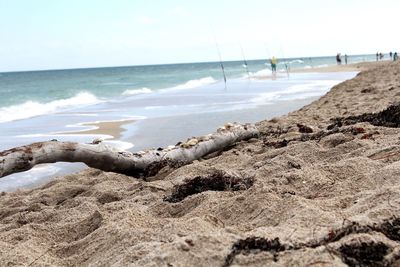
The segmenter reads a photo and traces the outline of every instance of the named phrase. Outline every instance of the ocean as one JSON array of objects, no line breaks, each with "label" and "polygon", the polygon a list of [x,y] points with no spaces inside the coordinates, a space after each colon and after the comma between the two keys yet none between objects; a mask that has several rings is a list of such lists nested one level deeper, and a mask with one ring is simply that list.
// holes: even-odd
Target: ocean
[{"label": "ocean", "polygon": [[[355,76],[356,72],[342,73],[288,73],[287,69],[307,69],[335,65],[335,57],[320,57],[316,58],[299,58],[279,59],[278,72],[276,79],[265,79],[271,75],[267,60],[248,60],[247,71],[243,61],[235,61],[223,62],[228,85],[225,87],[219,62],[97,68],[0,73],[0,151],[34,142],[55,139],[62,141],[89,142],[99,136],[82,134],[64,134],[95,128],[83,124],[92,122],[129,120],[120,138],[106,141],[111,145],[134,151],[171,144],[186,138],[212,132],[219,126],[230,121],[253,122],[281,115],[299,108],[324,94],[334,85]],[[0,179],[0,191],[8,191],[40,184],[55,176],[83,169],[83,164],[58,163],[49,165],[39,166],[28,172],[13,175]],[[348,62],[352,63],[376,60],[374,55],[349,56]],[[102,135],[106,139],[111,137]]]}]

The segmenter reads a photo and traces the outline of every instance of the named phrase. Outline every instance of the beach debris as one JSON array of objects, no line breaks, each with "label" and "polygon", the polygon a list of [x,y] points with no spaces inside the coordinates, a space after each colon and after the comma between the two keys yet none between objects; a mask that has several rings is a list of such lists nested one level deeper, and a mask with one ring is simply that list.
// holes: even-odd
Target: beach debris
[{"label": "beach debris", "polygon": [[299,128],[299,132],[302,133],[313,133],[313,129],[311,127],[301,124],[297,123],[297,127]]},{"label": "beach debris", "polygon": [[365,88],[361,90],[361,93],[375,93],[377,92],[377,88],[373,86],[372,86]]},{"label": "beach debris", "polygon": [[83,144],[72,142],[60,142],[52,141],[35,143],[28,145],[15,148],[0,152],[0,178],[13,173],[25,171],[39,164],[59,162],[82,162],[91,167],[106,171],[110,171],[127,175],[138,178],[147,177],[155,174],[163,168],[167,166],[175,168],[188,164],[205,156],[215,152],[222,151],[240,141],[250,139],[259,135],[258,129],[253,125],[248,124],[244,125],[235,123],[223,132],[218,131],[210,136],[208,140],[200,142],[198,138],[193,138],[179,147],[169,150],[159,150],[155,149],[133,153],[127,152],[102,143]]},{"label": "beach debris", "polygon": [[241,253],[247,254],[254,253],[258,253],[264,251],[272,253],[275,261],[277,261],[278,253],[286,250],[286,247],[280,243],[279,238],[271,239],[260,237],[247,237],[249,238],[239,240],[234,243],[232,247],[231,252],[226,258],[223,267],[227,267],[231,265],[233,261],[235,256]]},{"label": "beach debris", "polygon": [[104,138],[98,137],[100,138],[96,138],[90,143],[93,144],[99,144],[105,140]]},{"label": "beach debris", "polygon": [[290,141],[293,141],[291,140],[286,140],[286,139],[275,141],[271,141],[265,138],[263,141],[263,145],[269,147],[279,148],[286,147]]},{"label": "beach debris", "polygon": [[341,118],[336,118],[332,120],[334,122],[326,129],[330,130],[336,127],[341,127],[344,125],[350,125],[355,124],[361,122],[367,122],[375,126],[380,126],[394,128],[400,128],[400,103],[396,104],[390,106],[384,110],[380,112],[376,113],[365,113],[361,115],[357,116],[352,116]]},{"label": "beach debris", "polygon": [[[290,138],[279,139],[279,134],[278,136],[274,133],[270,136],[264,133],[263,144],[266,147],[280,148],[288,146],[289,143],[294,142],[304,142],[313,140],[319,142],[323,139],[329,136],[333,135],[338,135],[332,138],[330,141],[332,143],[331,148],[343,143],[353,139],[347,135],[351,134],[352,136],[360,134],[364,134],[359,138],[364,139],[372,139],[374,134],[379,134],[378,130],[367,133],[365,129],[361,127],[345,127],[341,128],[336,126],[327,131],[319,131],[315,133],[303,133],[302,135]],[[336,134],[343,134],[347,136],[339,135]],[[272,138],[277,137],[276,139]],[[329,139],[325,140],[329,141]]]},{"label": "beach debris", "polygon": [[204,176],[197,176],[192,179],[186,179],[183,184],[178,185],[174,186],[172,194],[164,198],[164,202],[165,201],[173,203],[179,202],[183,200],[187,197],[196,194],[207,191],[233,191],[246,190],[251,187],[254,183],[254,177],[240,177],[231,175],[221,170],[217,170],[212,173],[208,175]]},{"label": "beach debris", "polygon": [[[400,218],[392,217],[385,220],[381,223],[377,223],[370,225],[362,225],[356,222],[349,222],[348,225],[343,225],[341,228],[329,231],[326,236],[318,240],[312,240],[305,243],[283,244],[279,241],[279,238],[269,238],[252,236],[244,239],[240,239],[233,244],[230,252],[225,259],[224,266],[230,266],[236,255],[241,254],[259,253],[264,251],[272,253],[273,257],[273,261],[278,261],[279,253],[286,251],[298,250],[308,248],[315,248],[323,246],[330,252],[332,252],[341,257],[342,261],[350,266],[393,266],[393,262],[397,261],[400,257],[399,252],[387,254],[393,250],[391,245],[381,242],[376,242],[373,238],[366,239],[359,234],[374,233],[380,233],[384,235],[389,239],[396,242],[400,241]],[[354,235],[354,237],[346,240],[342,240],[344,237]],[[329,245],[337,243],[335,245],[328,247]]]},{"label": "beach debris", "polygon": [[375,242],[369,241],[371,242],[356,242],[349,244],[343,244],[338,250],[341,254],[343,261],[347,264],[352,267],[361,266],[386,266],[382,262],[389,249],[388,246],[381,242]]},{"label": "beach debris", "polygon": [[224,128],[228,130],[233,127],[234,127],[235,124],[231,123],[226,123],[224,126]]},{"label": "beach debris", "polygon": [[301,165],[298,163],[292,161],[288,161],[288,165],[290,168],[301,169]]}]

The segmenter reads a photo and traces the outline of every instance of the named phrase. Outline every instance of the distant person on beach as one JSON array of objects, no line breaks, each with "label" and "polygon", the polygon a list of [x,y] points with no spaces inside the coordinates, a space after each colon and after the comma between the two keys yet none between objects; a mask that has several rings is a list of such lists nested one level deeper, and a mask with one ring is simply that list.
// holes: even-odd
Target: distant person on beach
[{"label": "distant person on beach", "polygon": [[339,52],[336,56],[336,60],[338,65],[341,65],[341,55]]},{"label": "distant person on beach", "polygon": [[277,59],[273,56],[270,61],[271,65],[271,69],[273,73],[276,73],[277,61]]},{"label": "distant person on beach", "polygon": [[398,59],[398,54],[396,51],[393,56],[393,61],[397,61]]},{"label": "distant person on beach", "polygon": [[348,57],[346,53],[344,57],[345,59],[345,63],[347,66],[348,62]]},{"label": "distant person on beach", "polygon": [[384,57],[385,56],[381,53],[379,53],[379,58],[381,61]]},{"label": "distant person on beach", "polygon": [[391,61],[393,58],[393,53],[391,51],[389,54]]},{"label": "distant person on beach", "polygon": [[379,59],[379,52],[377,52],[376,55],[376,61],[380,60]]}]

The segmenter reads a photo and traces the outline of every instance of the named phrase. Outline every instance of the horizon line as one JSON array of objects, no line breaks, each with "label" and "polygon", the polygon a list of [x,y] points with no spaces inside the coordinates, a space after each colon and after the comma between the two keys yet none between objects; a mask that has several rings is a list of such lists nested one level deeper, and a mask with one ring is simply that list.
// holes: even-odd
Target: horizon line
[{"label": "horizon line", "polygon": [[[216,63],[220,63],[220,61],[199,61],[197,62],[184,62],[166,63],[146,64],[130,65],[108,66],[86,67],[78,67],[64,68],[44,69],[22,70],[4,71],[0,71],[0,73],[10,73],[31,72],[36,72],[55,71],[76,70],[95,69],[118,68],[141,67],[157,66],[168,65],[176,65],[193,64]],[[277,57],[277,59],[297,59],[314,58],[331,57],[335,57],[335,55],[330,56],[309,56],[287,57]],[[246,59],[247,62],[251,61],[268,60],[269,58],[261,58],[256,59]],[[348,54],[348,56],[355,56],[376,55],[373,53],[371,54]],[[221,62],[240,62],[244,59],[240,59],[238,60],[225,60]]]}]

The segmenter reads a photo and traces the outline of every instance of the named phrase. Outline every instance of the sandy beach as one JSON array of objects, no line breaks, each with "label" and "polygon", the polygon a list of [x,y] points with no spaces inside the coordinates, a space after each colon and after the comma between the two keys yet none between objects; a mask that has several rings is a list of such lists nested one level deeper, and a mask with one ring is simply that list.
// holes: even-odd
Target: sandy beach
[{"label": "sandy beach", "polygon": [[328,72],[346,72],[357,71],[361,71],[369,69],[373,66],[377,67],[380,66],[387,64],[387,62],[381,61],[377,61],[375,62],[367,62],[355,63],[347,64],[335,65],[319,67],[311,68],[305,68],[299,69],[301,68],[291,70],[291,72],[298,73],[304,73],[317,72],[321,73]]},{"label": "sandy beach", "polygon": [[90,126],[94,129],[82,130],[83,131],[63,132],[62,132],[58,134],[65,135],[78,135],[76,134],[85,135],[104,135],[109,136],[111,137],[107,139],[117,139],[121,138],[122,134],[125,130],[122,126],[126,124],[132,123],[135,121],[133,120],[122,120],[118,121],[112,121],[92,122],[79,124],[82,126]]},{"label": "sandy beach", "polygon": [[284,78],[290,76],[290,73],[327,73],[350,72],[359,72],[365,70],[374,66],[380,66],[386,63],[378,60],[377,62],[365,62],[345,64],[338,65],[320,66],[304,68],[298,68],[290,69],[288,74],[283,68],[277,73],[275,75],[270,73],[261,75],[257,75],[252,78],[257,79],[269,79]]},{"label": "sandy beach", "polygon": [[382,65],[382,62],[364,62],[362,63],[345,64],[337,65],[327,66],[311,68],[296,69],[290,70],[293,72],[298,73],[302,73],[315,72],[313,71],[320,72],[341,72],[360,71],[364,70],[374,65]]},{"label": "sandy beach", "polygon": [[[329,67],[329,73],[335,70],[362,70],[356,77],[333,87],[327,94],[314,102],[284,116],[258,122],[260,137],[241,142],[220,153],[179,168],[167,167],[146,181],[123,175],[91,169],[75,174],[56,178],[40,188],[0,194],[0,266],[327,266],[400,266],[400,252],[399,214],[400,206],[400,156],[399,106],[385,109],[400,102],[400,62],[383,62],[346,66]],[[122,122],[106,122],[93,125],[99,128],[90,132],[120,136]],[[224,181],[224,187],[216,189],[214,184]]]}]

